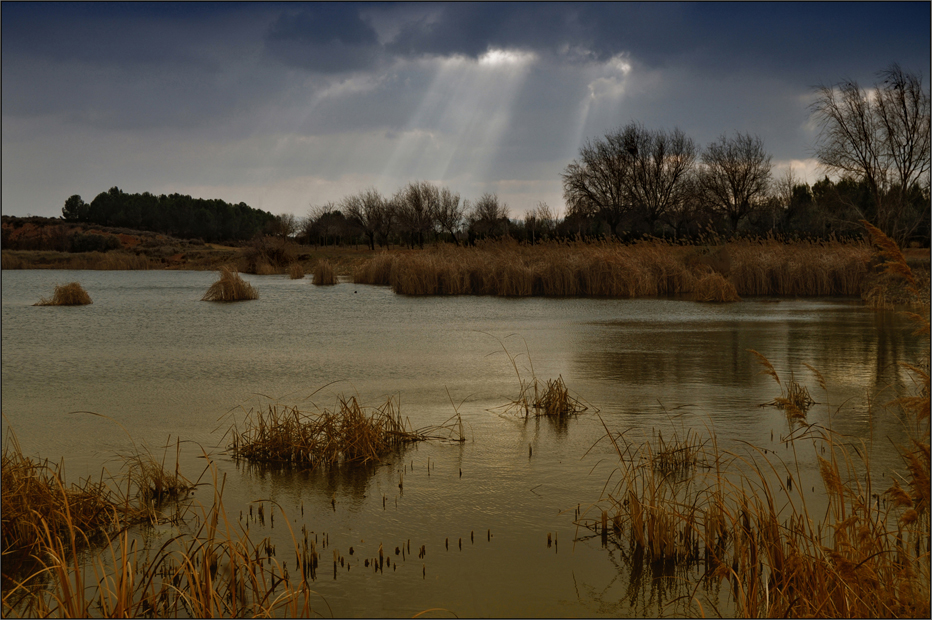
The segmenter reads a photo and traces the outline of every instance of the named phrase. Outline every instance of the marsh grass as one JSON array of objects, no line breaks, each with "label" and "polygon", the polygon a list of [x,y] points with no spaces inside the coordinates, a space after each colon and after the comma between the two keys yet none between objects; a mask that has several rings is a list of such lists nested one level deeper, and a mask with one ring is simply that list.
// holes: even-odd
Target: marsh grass
[{"label": "marsh grass", "polygon": [[244,430],[239,430],[235,424],[230,430],[232,438],[229,448],[234,458],[261,464],[272,464],[286,468],[312,469],[323,466],[362,465],[379,462],[410,444],[431,439],[460,441],[462,437],[462,423],[455,424],[458,415],[440,426],[415,429],[402,416],[394,399],[390,398],[381,407],[369,408],[361,406],[355,397],[347,398],[341,395],[335,408],[318,412],[304,412],[293,406],[271,404],[258,410],[250,409],[243,422]]},{"label": "marsh grass", "polygon": [[[223,483],[213,470],[213,503],[193,510],[182,532],[170,538],[156,549],[146,548],[125,528],[109,538],[88,560],[80,561],[75,550],[85,533],[77,522],[69,519],[62,533],[42,525],[33,533],[40,551],[38,568],[28,581],[11,579],[4,589],[2,603],[5,617],[230,617],[308,617],[314,614],[311,602],[316,596],[296,566],[297,578],[292,580],[285,565],[277,559],[275,546],[266,538],[256,542],[249,538],[248,531],[228,517],[222,502]],[[288,527],[296,553],[301,557],[301,548],[283,512],[282,520]],[[44,583],[42,588],[31,587],[31,582],[41,577]]]},{"label": "marsh grass", "polygon": [[58,306],[87,305],[93,303],[87,291],[77,282],[73,282],[65,285],[56,285],[52,298],[44,298],[35,304],[35,306]]},{"label": "marsh grass", "polygon": [[509,352],[503,340],[484,332],[479,332],[496,339],[515,372],[519,387],[519,392],[516,398],[496,409],[507,414],[523,414],[526,419],[531,416],[543,417],[562,422],[589,409],[579,398],[571,395],[561,375],[556,379],[550,379],[543,383],[535,375],[527,342],[524,342],[525,350],[530,367],[530,378],[524,378],[518,365],[517,356]]},{"label": "marsh grass", "polygon": [[319,286],[324,285],[336,285],[336,277],[332,266],[329,261],[322,259],[317,261],[314,267],[312,283]]},{"label": "marsh grass", "polygon": [[231,302],[245,300],[253,300],[258,299],[258,292],[252,285],[242,279],[242,277],[234,270],[227,266],[224,266],[219,269],[220,277],[214,284],[212,284],[201,301]]},{"label": "marsh grass", "polygon": [[[793,451],[788,462],[748,443],[744,454],[720,450],[714,432],[705,440],[689,439],[668,444],[659,438],[639,445],[626,441],[624,434],[605,430],[619,463],[606,485],[601,519],[580,519],[580,523],[598,532],[621,552],[631,580],[630,595],[633,602],[647,589],[686,615],[734,615],[746,617],[930,617],[930,383],[927,358],[921,365],[903,364],[915,381],[915,392],[888,404],[898,409],[911,436],[907,445],[901,446],[902,468],[885,474],[887,489],[875,488],[870,464],[871,440],[856,440],[806,420],[805,410],[813,404],[807,391],[791,380],[785,386],[772,364],[761,353],[751,351],[782,391],[774,401],[788,412],[789,433],[780,439]],[[811,447],[822,488],[810,495],[800,482],[800,461]],[[929,318],[915,313],[919,334],[928,334]],[[810,366],[823,390],[826,381]],[[646,573],[654,575],[648,586],[644,579]]]},{"label": "marsh grass", "polygon": [[867,243],[834,241],[786,243],[770,238],[705,246],[685,246],[659,240],[647,240],[628,245],[611,242],[551,242],[528,246],[509,240],[481,243],[473,247],[454,247],[442,244],[422,252],[381,253],[358,267],[353,275],[356,283],[389,285],[396,293],[414,295],[468,295],[583,297],[621,297],[680,296],[701,301],[732,302],[746,295],[820,296],[833,295],[859,295],[871,253]]},{"label": "marsh grass", "polygon": [[295,262],[290,265],[289,270],[289,275],[290,279],[303,279],[305,275],[304,269],[300,263]]}]

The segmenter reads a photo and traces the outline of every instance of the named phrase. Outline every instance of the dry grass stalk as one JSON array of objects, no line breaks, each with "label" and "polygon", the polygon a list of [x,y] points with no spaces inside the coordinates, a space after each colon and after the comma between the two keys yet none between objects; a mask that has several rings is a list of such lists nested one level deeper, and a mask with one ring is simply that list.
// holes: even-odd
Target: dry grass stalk
[{"label": "dry grass stalk", "polygon": [[300,279],[304,278],[305,274],[304,270],[301,264],[297,262],[291,264],[289,268],[289,273],[290,279]]},{"label": "dry grass stalk", "polygon": [[202,299],[204,301],[233,302],[233,301],[250,300],[258,299],[258,293],[252,285],[243,280],[241,276],[234,270],[227,266],[220,267],[220,278],[208,290]]},{"label": "dry grass stalk", "polygon": [[301,412],[297,407],[270,405],[265,409],[250,410],[246,417],[244,431],[232,428],[232,441],[229,447],[233,456],[250,462],[311,469],[321,466],[335,466],[343,464],[362,465],[379,462],[387,456],[412,443],[429,439],[453,439],[453,428],[450,421],[442,426],[413,430],[403,419],[392,398],[379,408],[363,408],[354,397],[347,398],[340,396],[337,409],[314,413]]},{"label": "dry grass stalk", "polygon": [[323,285],[336,285],[336,277],[331,264],[326,260],[318,260],[314,267],[312,284],[320,286]]},{"label": "dry grass stalk", "polygon": [[87,291],[77,282],[73,282],[65,285],[56,285],[52,298],[44,298],[35,304],[37,306],[56,306],[87,305],[93,303]]}]

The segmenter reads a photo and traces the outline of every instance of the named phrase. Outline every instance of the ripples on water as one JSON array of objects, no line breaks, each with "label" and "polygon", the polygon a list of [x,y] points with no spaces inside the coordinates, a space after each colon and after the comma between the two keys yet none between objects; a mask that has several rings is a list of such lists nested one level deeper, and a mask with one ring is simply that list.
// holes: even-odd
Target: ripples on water
[{"label": "ripples on water", "polygon": [[[922,344],[910,335],[911,326],[896,313],[869,311],[857,300],[751,300],[725,306],[659,299],[630,300],[396,296],[387,288],[343,284],[324,288],[279,276],[244,276],[259,289],[260,300],[224,305],[199,301],[216,276],[207,272],[4,271],[2,291],[2,410],[26,454],[64,460],[69,479],[120,468],[114,455],[131,447],[130,439],[158,453],[169,437],[187,441],[181,465],[190,478],[203,471],[205,451],[228,478],[225,505],[232,516],[257,499],[275,499],[294,521],[293,528],[329,533],[331,548],[358,549],[352,570],[315,585],[337,615],[408,615],[439,606],[467,616],[655,614],[654,603],[630,597],[618,569],[596,540],[574,543],[574,508],[596,502],[613,467],[611,449],[604,441],[583,457],[604,433],[600,418],[590,412],[560,428],[544,420],[527,422],[487,411],[517,396],[519,381],[497,338],[504,343],[526,379],[532,370],[543,380],[561,375],[571,391],[599,409],[604,423],[633,440],[650,436],[652,429],[714,429],[723,448],[741,450],[743,440],[776,450],[787,425],[780,411],[758,407],[780,393],[747,349],[767,355],[783,379],[796,378],[820,401],[809,421],[829,424],[827,411],[843,406],[831,425],[852,438],[887,437],[902,442],[903,428],[892,415],[867,411],[867,393],[884,403],[906,379],[895,362],[916,359]],[[423,444],[390,463],[361,472],[274,473],[238,466],[222,454],[231,417],[268,401],[333,408],[338,394],[357,395],[364,404],[376,407],[395,394],[415,428],[444,422],[459,408],[469,440],[465,445]],[[390,573],[374,575],[360,565],[382,542],[387,549],[410,539],[412,547],[428,546],[425,561],[410,558]],[[85,307],[32,307],[56,285],[79,280],[95,302]],[[898,461],[889,441],[875,441],[874,472],[884,471]],[[280,525],[277,532],[254,523],[254,530],[291,545]],[[825,394],[803,361],[819,370],[829,385]],[[556,533],[559,546],[547,549],[546,535]],[[403,494],[398,490],[398,474],[406,469]]]}]

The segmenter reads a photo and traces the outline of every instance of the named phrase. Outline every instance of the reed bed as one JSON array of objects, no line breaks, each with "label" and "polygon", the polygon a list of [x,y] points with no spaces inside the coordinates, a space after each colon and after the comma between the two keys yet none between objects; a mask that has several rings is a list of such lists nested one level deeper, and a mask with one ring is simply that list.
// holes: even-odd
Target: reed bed
[{"label": "reed bed", "polygon": [[[807,423],[806,412],[813,403],[807,389],[792,380],[784,384],[766,357],[751,350],[782,391],[773,403],[788,411],[789,433],[780,439],[794,450],[790,464],[748,444],[746,455],[719,450],[714,434],[706,440],[691,439],[635,444],[604,427],[620,464],[607,485],[601,518],[582,522],[616,545],[629,565],[633,591],[641,592],[645,567],[678,589],[679,614],[702,615],[727,613],[746,617],[929,617],[930,611],[930,400],[929,359],[918,365],[902,364],[914,377],[917,390],[890,403],[899,409],[912,438],[901,448],[902,470],[885,473],[888,488],[875,488],[872,483],[869,442],[839,436],[830,429]],[[800,483],[800,450],[811,447],[823,488],[809,495]],[[929,317],[913,313],[920,335],[929,334]],[[892,269],[908,280],[905,262],[894,256]],[[823,390],[826,381],[810,366]]]},{"label": "reed bed", "polygon": [[335,274],[332,266],[329,261],[322,259],[323,260],[318,260],[314,267],[312,283],[319,286],[324,285],[334,285],[337,283]]},{"label": "reed bed", "polygon": [[509,240],[483,243],[472,248],[443,245],[418,253],[381,254],[355,269],[354,282],[390,286],[396,293],[414,295],[581,296],[609,297],[682,296],[703,301],[734,301],[745,295],[784,295],[788,296],[859,295],[871,253],[867,243],[834,241],[783,243],[772,238],[755,241],[737,241],[718,246],[683,246],[659,240],[642,241],[628,246],[618,243],[551,242],[528,246]]},{"label": "reed bed", "polygon": [[304,269],[300,263],[296,262],[291,264],[289,268],[289,275],[290,279],[303,279],[305,275]]},{"label": "reed bed", "polygon": [[229,448],[234,458],[262,464],[273,464],[281,467],[311,469],[321,466],[362,465],[381,462],[386,457],[413,443],[430,439],[462,440],[462,424],[454,425],[452,419],[442,426],[412,429],[391,397],[381,407],[371,408],[362,407],[355,397],[346,398],[340,395],[336,409],[310,413],[301,411],[295,406],[272,404],[263,409],[249,411],[244,421],[244,428],[241,432],[235,425],[231,428],[232,440]]},{"label": "reed bed", "polygon": [[220,275],[218,281],[212,284],[201,301],[231,302],[245,300],[253,300],[258,299],[258,292],[252,285],[243,280],[241,276],[234,270],[227,266],[224,266],[219,269]]},{"label": "reed bed", "polygon": [[77,282],[73,282],[65,285],[56,285],[52,298],[44,298],[35,304],[35,306],[61,306],[88,305],[93,303],[87,291]]}]

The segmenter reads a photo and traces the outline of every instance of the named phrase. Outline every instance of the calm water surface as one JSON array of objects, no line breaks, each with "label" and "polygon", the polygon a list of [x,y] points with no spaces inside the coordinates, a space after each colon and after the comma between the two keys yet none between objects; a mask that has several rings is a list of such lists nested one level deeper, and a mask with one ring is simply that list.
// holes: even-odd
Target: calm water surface
[{"label": "calm water surface", "polygon": [[[723,449],[747,451],[745,441],[788,455],[778,438],[788,430],[783,413],[760,405],[780,394],[747,348],[766,355],[784,380],[795,378],[819,401],[808,421],[829,425],[854,440],[874,435],[900,442],[906,437],[897,417],[866,402],[887,402],[909,381],[896,362],[916,360],[928,346],[911,335],[911,325],[896,313],[871,311],[852,299],[750,300],[724,306],[663,299],[630,300],[396,296],[387,288],[348,284],[322,288],[280,276],[245,276],[260,292],[260,300],[229,305],[199,301],[217,275],[207,272],[3,271],[2,292],[2,413],[27,455],[64,459],[69,479],[120,470],[118,455],[139,444],[156,453],[182,439],[182,471],[193,479],[205,469],[205,454],[227,480],[224,502],[230,515],[237,515],[256,499],[274,500],[287,512],[293,528],[329,535],[330,546],[351,561],[335,578],[324,569],[315,584],[325,616],[407,616],[438,606],[465,616],[655,615],[659,600],[630,590],[623,569],[601,545],[573,524],[574,511],[597,501],[614,466],[601,421],[633,442],[651,436],[652,430],[715,432]],[[383,466],[363,471],[274,474],[238,466],[224,454],[224,432],[248,409],[272,402],[331,409],[340,394],[357,396],[363,405],[380,406],[392,395],[415,428],[443,423],[458,409],[466,428],[466,444],[425,443]],[[518,379],[502,342],[524,378],[563,378],[571,391],[591,405],[590,411],[562,427],[494,412],[518,393]],[[58,284],[79,280],[95,302],[86,307],[33,307]],[[426,558],[409,557],[379,575],[363,567],[364,559],[409,540],[413,551],[426,544]],[[899,462],[889,440],[874,442],[873,475],[880,476]],[[281,550],[291,545],[280,519],[278,528],[251,523],[256,539],[270,535]],[[804,362],[819,370],[829,387],[824,392]],[[209,503],[212,491],[203,487],[194,498]],[[547,533],[555,533],[559,545],[547,548]],[[398,489],[398,474],[406,469],[403,493]]]}]

